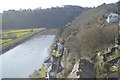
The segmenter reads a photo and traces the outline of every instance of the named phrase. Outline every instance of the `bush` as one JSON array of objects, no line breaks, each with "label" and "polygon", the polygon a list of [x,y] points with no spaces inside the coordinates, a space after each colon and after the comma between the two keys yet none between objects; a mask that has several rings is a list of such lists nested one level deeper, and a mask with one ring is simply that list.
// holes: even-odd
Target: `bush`
[{"label": "bush", "polygon": [[111,64],[107,63],[105,63],[104,66],[108,73],[110,70]]},{"label": "bush", "polygon": [[117,30],[115,26],[112,26],[108,27],[92,27],[87,30],[81,35],[80,39],[80,43],[82,47],[82,51],[83,50],[86,52],[90,52],[88,53],[93,52],[94,52],[98,50],[101,50],[102,48],[102,50],[109,45],[113,44],[114,43],[114,39],[116,35],[116,31],[117,33],[116,29]]}]

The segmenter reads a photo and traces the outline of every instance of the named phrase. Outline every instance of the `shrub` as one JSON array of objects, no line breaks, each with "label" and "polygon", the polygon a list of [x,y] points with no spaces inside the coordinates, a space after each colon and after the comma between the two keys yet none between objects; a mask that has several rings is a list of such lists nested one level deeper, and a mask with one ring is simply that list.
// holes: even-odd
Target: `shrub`
[{"label": "shrub", "polygon": [[95,50],[100,50],[105,48],[105,47],[114,43],[114,39],[116,35],[116,31],[117,33],[116,29],[117,30],[115,26],[111,26],[109,27],[92,27],[88,29],[81,35],[80,39],[80,43],[82,47],[83,52],[84,52],[88,53],[87,52],[91,53],[97,51]]}]

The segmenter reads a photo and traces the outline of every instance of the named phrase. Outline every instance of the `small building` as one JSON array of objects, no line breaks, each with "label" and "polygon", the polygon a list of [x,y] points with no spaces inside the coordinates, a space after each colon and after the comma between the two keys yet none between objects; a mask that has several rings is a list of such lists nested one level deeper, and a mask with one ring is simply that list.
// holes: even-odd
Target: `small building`
[{"label": "small building", "polygon": [[118,21],[120,16],[119,15],[115,13],[110,13],[112,14],[107,15],[107,17],[106,21],[109,23],[110,22],[114,22]]},{"label": "small building", "polygon": [[57,49],[59,54],[62,52],[63,52],[64,47],[63,46],[61,43],[57,43],[57,47],[58,45]]}]

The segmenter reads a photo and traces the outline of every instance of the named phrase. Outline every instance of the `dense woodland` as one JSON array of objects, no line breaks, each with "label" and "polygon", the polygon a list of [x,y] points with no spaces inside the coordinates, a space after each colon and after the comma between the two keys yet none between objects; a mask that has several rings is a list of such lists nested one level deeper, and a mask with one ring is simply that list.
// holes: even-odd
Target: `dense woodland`
[{"label": "dense woodland", "polygon": [[42,27],[49,28],[56,28],[65,26],[68,22],[70,22],[81,13],[84,11],[88,10],[88,8],[84,8],[79,6],[65,5],[67,6],[59,7],[54,7],[46,9],[44,9],[38,8],[33,10],[29,9],[19,10],[12,10],[4,11],[2,14],[2,28],[5,29],[19,29],[34,28],[38,28]]}]

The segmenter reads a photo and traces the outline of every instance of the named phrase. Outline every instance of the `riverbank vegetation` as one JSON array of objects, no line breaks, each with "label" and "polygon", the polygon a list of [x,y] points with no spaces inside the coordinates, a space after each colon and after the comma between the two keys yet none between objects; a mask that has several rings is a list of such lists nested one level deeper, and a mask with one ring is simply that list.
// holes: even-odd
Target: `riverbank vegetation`
[{"label": "riverbank vegetation", "polygon": [[2,39],[0,41],[0,46],[3,46],[15,41],[17,39],[24,36],[29,35],[33,33],[44,29],[41,28],[38,28],[34,29],[26,29],[12,30],[5,30],[4,32],[4,29],[1,35]]},{"label": "riverbank vegetation", "polygon": [[18,44],[22,41],[23,41],[27,38],[28,38],[34,34],[45,29],[46,28],[35,28],[31,29],[24,29],[10,30],[3,30],[0,35],[1,36],[0,45],[1,49],[2,47],[2,50],[3,52],[5,48],[6,50],[9,46],[9,49],[11,45],[14,46],[17,44]]},{"label": "riverbank vegetation", "polygon": [[36,71],[31,75],[28,77],[35,78],[45,78],[46,77],[46,73],[45,66],[43,64],[42,67],[37,71]]}]

